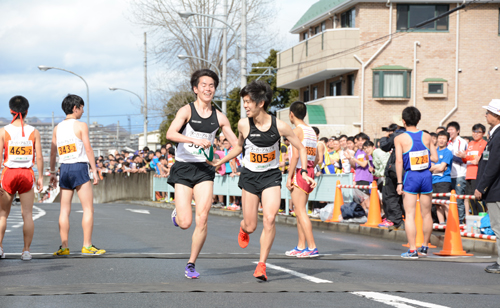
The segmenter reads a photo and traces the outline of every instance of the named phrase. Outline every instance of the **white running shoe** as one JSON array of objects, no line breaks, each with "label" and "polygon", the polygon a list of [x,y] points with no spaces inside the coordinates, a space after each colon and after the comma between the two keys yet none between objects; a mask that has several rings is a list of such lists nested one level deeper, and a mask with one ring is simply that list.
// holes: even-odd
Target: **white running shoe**
[{"label": "white running shoe", "polygon": [[28,251],[24,251],[21,256],[21,260],[26,261],[30,261],[32,258],[32,256],[30,252]]},{"label": "white running shoe", "polygon": [[0,259],[6,258],[5,257],[5,255],[3,250],[0,246]]}]

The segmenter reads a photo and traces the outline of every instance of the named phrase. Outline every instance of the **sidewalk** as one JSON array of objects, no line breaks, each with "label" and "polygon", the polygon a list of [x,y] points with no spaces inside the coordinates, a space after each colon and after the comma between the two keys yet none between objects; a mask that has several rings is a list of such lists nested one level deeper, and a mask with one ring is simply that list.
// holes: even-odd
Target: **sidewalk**
[{"label": "sidewalk", "polygon": [[[398,230],[390,231],[384,228],[376,228],[364,227],[358,224],[352,223],[327,223],[317,219],[311,219],[313,229],[326,230],[356,234],[381,238],[403,243],[407,243],[406,232]],[[480,253],[492,255],[497,255],[497,250],[495,241],[470,238],[462,238],[463,249],[468,252],[476,253]],[[147,201],[127,201],[127,203],[169,209],[174,209],[174,205],[170,203]],[[243,218],[241,211],[235,211],[211,208],[210,213],[213,215]],[[437,232],[435,230],[431,236],[431,244],[439,247],[443,247],[444,232]],[[281,224],[296,225],[296,218],[291,216],[276,215],[276,222]]]}]

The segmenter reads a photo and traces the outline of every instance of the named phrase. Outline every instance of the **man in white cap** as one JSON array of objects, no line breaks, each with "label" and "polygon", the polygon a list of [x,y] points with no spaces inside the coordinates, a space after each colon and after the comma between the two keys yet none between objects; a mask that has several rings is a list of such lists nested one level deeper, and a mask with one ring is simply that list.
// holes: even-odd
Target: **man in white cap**
[{"label": "man in white cap", "polygon": [[[475,194],[476,200],[482,200],[487,204],[491,226],[497,238],[496,242],[498,251],[500,252],[500,128],[500,99],[493,99],[488,106],[483,106],[487,111],[485,116],[487,123],[491,126],[489,139],[484,151],[479,162]],[[485,268],[485,272],[500,274],[500,255],[497,262]]]}]

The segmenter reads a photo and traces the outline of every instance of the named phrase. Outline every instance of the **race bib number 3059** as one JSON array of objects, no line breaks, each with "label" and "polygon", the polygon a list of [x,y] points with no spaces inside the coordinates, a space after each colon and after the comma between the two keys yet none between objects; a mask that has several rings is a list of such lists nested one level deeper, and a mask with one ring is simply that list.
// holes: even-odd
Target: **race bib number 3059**
[{"label": "race bib number 3059", "polygon": [[263,163],[267,163],[272,161],[275,160],[276,156],[276,151],[273,151],[269,153],[256,153],[250,152],[250,162],[253,163],[259,163],[257,164]]},{"label": "race bib number 3059", "polygon": [[414,151],[409,153],[411,169],[413,171],[418,171],[428,169],[429,165],[429,154],[427,150],[424,150],[420,151]]}]

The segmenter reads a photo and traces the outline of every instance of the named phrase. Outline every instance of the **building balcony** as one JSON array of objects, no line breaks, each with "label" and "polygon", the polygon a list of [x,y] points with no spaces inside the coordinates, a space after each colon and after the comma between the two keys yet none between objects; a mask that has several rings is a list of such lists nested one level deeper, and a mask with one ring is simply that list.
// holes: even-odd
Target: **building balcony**
[{"label": "building balcony", "polygon": [[359,62],[355,60],[352,53],[344,52],[359,45],[359,29],[355,28],[341,28],[337,29],[329,29],[306,40],[278,54],[278,62],[277,86],[281,88],[296,89],[356,70],[360,68]]}]

